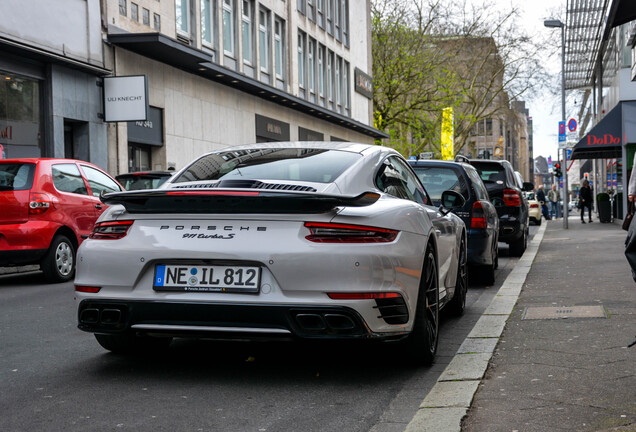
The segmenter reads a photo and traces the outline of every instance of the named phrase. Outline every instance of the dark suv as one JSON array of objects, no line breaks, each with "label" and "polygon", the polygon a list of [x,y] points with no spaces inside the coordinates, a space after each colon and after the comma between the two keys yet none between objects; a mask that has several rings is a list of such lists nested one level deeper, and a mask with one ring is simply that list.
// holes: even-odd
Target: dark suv
[{"label": "dark suv", "polygon": [[524,191],[528,192],[534,190],[534,184],[527,182],[521,183],[515,175],[512,165],[507,160],[470,160],[469,163],[475,167],[488,191],[490,199],[497,211],[499,218],[499,241],[508,243],[510,255],[518,257],[523,254],[527,246],[529,231],[529,212],[528,203],[523,193]]},{"label": "dark suv", "polygon": [[453,190],[461,194],[466,200],[463,207],[451,210],[464,221],[467,229],[468,245],[468,262],[471,268],[469,274],[475,274],[487,284],[495,283],[495,270],[498,265],[498,231],[499,223],[497,211],[489,199],[487,191],[476,169],[467,163],[432,160],[410,160],[409,163],[426,189],[434,205],[440,206],[442,193],[447,190]]}]

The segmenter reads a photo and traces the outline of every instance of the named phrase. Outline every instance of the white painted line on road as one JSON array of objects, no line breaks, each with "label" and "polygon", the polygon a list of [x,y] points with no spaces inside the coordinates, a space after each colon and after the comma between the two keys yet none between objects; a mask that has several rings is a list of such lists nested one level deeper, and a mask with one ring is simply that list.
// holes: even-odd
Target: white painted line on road
[{"label": "white painted line on road", "polygon": [[514,308],[543,238],[547,224],[542,224],[519,261],[506,279],[493,299],[438,380],[436,384],[423,401],[418,411],[406,428],[404,432],[437,432],[441,430],[448,432],[461,432],[461,421],[467,413],[480,382],[484,375],[497,343]]}]

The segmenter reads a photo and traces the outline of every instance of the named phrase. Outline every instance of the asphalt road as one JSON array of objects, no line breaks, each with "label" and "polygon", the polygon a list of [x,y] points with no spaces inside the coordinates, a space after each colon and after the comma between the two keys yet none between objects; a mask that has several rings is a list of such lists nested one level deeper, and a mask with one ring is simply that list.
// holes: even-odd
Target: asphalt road
[{"label": "asphalt road", "polygon": [[[0,277],[0,413],[0,431],[61,431],[113,430],[156,431],[362,431],[385,432],[403,430],[490,301],[518,259],[507,257],[507,246],[501,243],[499,268],[495,287],[470,285],[466,314],[459,318],[442,317],[437,361],[429,368],[404,366],[387,345],[331,344],[254,343],[175,340],[165,355],[128,357],[114,355],[102,349],[92,335],[76,329],[76,310],[72,283],[45,285],[39,272]],[[532,236],[537,227],[531,227]]]}]

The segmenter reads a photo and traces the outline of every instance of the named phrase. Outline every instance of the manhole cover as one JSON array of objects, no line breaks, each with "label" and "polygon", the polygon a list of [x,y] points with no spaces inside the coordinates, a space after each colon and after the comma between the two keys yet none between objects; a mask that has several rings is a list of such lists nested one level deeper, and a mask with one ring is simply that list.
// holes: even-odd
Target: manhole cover
[{"label": "manhole cover", "polygon": [[604,307],[600,305],[596,305],[592,306],[573,306],[551,307],[530,307],[526,308],[522,317],[522,320],[540,319],[553,319],[576,318],[607,318],[608,315]]}]

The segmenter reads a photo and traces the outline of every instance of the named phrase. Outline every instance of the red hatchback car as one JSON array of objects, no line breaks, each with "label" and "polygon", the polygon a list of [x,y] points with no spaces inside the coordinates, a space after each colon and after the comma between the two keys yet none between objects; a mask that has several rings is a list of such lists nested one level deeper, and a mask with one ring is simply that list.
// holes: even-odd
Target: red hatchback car
[{"label": "red hatchback car", "polygon": [[100,192],[110,192],[123,190],[120,184],[104,171],[91,163],[69,159],[26,158],[0,160],[0,266],[38,264],[49,282],[61,282],[70,280],[75,274],[75,256],[78,246],[90,233],[96,220],[106,207],[99,199]]}]

